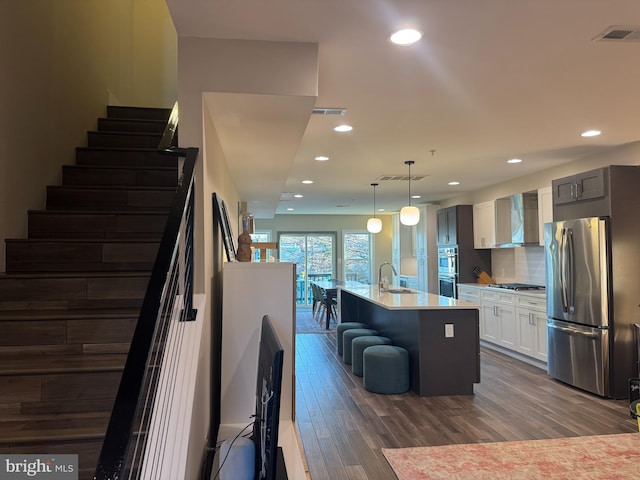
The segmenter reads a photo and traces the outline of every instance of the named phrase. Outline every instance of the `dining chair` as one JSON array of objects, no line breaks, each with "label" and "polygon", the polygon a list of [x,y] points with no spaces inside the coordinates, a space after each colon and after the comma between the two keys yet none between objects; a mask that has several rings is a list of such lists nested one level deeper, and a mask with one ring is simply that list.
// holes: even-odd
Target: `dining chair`
[{"label": "dining chair", "polygon": [[318,304],[322,302],[321,293],[319,289],[319,286],[314,283],[310,283],[310,285],[312,293],[312,315],[315,319],[316,309],[318,306]]},{"label": "dining chair", "polygon": [[334,298],[328,298],[325,291],[319,286],[311,282],[313,299],[312,312],[313,317],[321,324],[326,317],[327,308],[329,308],[329,315],[335,319],[337,318],[336,305],[338,304]]},{"label": "dining chair", "polygon": [[[337,301],[335,297],[331,297],[327,296],[326,291],[319,287],[321,292],[322,304],[325,315],[328,308],[330,317],[337,321]],[[319,320],[322,324],[322,315]]]}]

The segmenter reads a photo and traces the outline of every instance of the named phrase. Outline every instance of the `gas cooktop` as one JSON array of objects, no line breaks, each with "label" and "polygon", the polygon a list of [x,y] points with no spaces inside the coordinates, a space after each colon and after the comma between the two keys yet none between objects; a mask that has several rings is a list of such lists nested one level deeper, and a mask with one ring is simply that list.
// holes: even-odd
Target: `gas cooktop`
[{"label": "gas cooktop", "polygon": [[488,287],[505,289],[517,291],[528,290],[545,290],[544,286],[535,285],[519,283],[501,283],[499,284],[491,284],[487,285]]}]

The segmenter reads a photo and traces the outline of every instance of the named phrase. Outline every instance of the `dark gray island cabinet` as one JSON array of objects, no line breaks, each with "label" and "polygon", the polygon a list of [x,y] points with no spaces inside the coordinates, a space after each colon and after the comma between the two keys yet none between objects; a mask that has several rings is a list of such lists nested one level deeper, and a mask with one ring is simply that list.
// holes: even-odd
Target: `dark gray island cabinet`
[{"label": "dark gray island cabinet", "polygon": [[473,383],[480,383],[479,316],[479,306],[463,301],[424,292],[402,293],[380,292],[377,286],[364,286],[357,288],[341,289],[339,297],[341,322],[353,321],[364,323],[392,340],[392,344],[405,348],[409,353],[410,387],[417,395],[425,396],[473,395]]}]

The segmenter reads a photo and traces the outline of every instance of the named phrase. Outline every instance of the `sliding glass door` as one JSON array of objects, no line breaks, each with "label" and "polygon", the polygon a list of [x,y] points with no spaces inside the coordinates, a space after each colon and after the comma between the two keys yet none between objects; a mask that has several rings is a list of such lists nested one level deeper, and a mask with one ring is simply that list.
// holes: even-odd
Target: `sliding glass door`
[{"label": "sliding glass door", "polygon": [[371,267],[372,249],[372,236],[369,232],[355,231],[345,231],[343,234],[343,279],[349,281],[357,281],[361,283],[368,284],[372,283],[371,279],[372,265]]},{"label": "sliding glass door", "polygon": [[297,285],[297,305],[306,306],[311,304],[312,298],[310,282],[336,278],[335,272],[336,256],[336,235],[332,233],[279,233],[279,257],[281,261],[292,262],[296,264]]}]

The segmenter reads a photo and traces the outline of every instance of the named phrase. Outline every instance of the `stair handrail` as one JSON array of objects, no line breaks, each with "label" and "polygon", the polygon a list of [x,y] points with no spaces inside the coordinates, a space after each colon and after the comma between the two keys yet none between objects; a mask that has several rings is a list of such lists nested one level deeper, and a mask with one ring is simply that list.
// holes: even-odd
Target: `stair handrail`
[{"label": "stair handrail", "polygon": [[164,341],[169,328],[161,323],[175,308],[175,300],[182,302],[181,320],[194,320],[196,312],[193,308],[193,246],[195,191],[194,172],[199,148],[172,148],[162,153],[184,159],[182,171],[150,278],[130,347],[96,469],[94,480],[113,480],[125,477],[124,472],[141,468],[131,464],[131,439],[135,435],[139,444],[140,437],[145,435],[144,426],[136,428],[148,413],[139,410],[154,402],[144,397],[145,393],[153,393],[159,379],[153,377],[155,368],[162,363],[162,352],[158,351]]},{"label": "stair handrail", "polygon": [[170,114],[158,147],[159,150],[167,151],[171,151],[175,147],[174,142],[176,140],[179,116],[178,106],[178,102],[176,100]]}]

